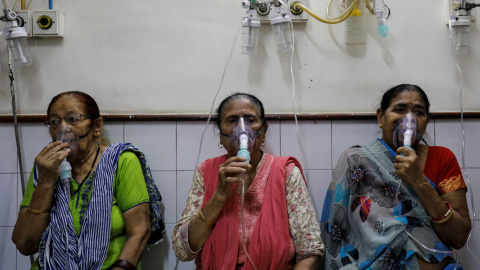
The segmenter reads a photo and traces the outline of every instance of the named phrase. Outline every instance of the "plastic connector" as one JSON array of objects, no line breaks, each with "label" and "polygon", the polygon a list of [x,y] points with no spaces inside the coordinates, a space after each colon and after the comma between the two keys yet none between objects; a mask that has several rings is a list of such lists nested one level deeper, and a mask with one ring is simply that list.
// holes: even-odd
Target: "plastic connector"
[{"label": "plastic connector", "polygon": [[59,167],[59,172],[60,178],[63,182],[65,179],[69,179],[73,177],[72,176],[71,172],[72,168],[69,162],[65,159],[61,162],[61,163]]},{"label": "plastic connector", "polygon": [[298,3],[302,3],[298,1],[293,2],[290,6],[290,9],[291,13],[295,15],[299,15],[303,13],[303,9],[300,7],[298,7],[294,6]]}]

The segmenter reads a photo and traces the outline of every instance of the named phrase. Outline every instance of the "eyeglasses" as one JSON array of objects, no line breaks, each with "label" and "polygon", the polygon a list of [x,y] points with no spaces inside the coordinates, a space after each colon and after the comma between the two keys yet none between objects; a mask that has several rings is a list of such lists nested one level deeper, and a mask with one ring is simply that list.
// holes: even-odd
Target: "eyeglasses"
[{"label": "eyeglasses", "polygon": [[47,127],[52,128],[56,128],[61,124],[62,120],[63,119],[66,123],[71,125],[74,126],[78,124],[82,121],[82,117],[84,117],[90,119],[94,119],[94,117],[87,115],[76,113],[74,113],[61,118],[59,117],[50,117],[49,120],[45,121],[44,123]]}]

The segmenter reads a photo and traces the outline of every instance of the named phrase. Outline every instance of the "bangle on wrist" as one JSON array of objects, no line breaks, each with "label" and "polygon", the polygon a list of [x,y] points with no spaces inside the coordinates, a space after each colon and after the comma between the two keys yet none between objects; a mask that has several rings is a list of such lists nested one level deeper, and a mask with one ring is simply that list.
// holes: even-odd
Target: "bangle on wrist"
[{"label": "bangle on wrist", "polygon": [[136,266],[135,266],[131,263],[125,260],[117,260],[111,265],[110,269],[115,268],[113,267],[118,267],[122,268],[126,270],[137,270]]},{"label": "bangle on wrist", "polygon": [[444,202],[448,208],[447,212],[442,216],[438,218],[433,218],[429,216],[430,221],[433,223],[437,224],[441,224],[446,222],[452,218],[453,214],[453,210],[451,204],[446,201]]},{"label": "bangle on wrist", "polygon": [[202,210],[201,208],[199,212],[200,216],[200,217],[203,221],[205,223],[210,226],[212,226],[215,224],[210,222],[205,218],[205,217],[202,211]]},{"label": "bangle on wrist", "polygon": [[27,210],[32,213],[35,214],[45,214],[50,212],[50,210],[39,210],[28,207]]}]

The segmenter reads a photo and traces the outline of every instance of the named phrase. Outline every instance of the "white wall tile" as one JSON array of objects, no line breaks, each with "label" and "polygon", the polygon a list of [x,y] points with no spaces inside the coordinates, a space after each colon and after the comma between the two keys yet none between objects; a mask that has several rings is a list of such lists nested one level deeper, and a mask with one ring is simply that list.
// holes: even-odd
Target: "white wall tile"
[{"label": "white wall tile", "polygon": [[[298,126],[301,146],[305,155],[308,169],[331,169],[331,122],[329,121],[300,121]],[[281,121],[281,156],[294,156],[305,166],[297,141],[296,125],[294,121]]]},{"label": "white wall tile", "polygon": [[268,129],[266,135],[266,142],[265,151],[276,156],[280,156],[281,155],[280,148],[281,148],[280,144],[281,142],[280,137],[281,133],[280,129],[280,121],[268,121]]},{"label": "white wall tile", "polygon": [[47,127],[41,123],[21,123],[19,127],[20,131],[21,139],[21,143],[24,166],[24,172],[30,172],[33,166],[33,163],[35,158],[45,146],[47,146],[52,140]]},{"label": "white wall tile", "polygon": [[435,128],[436,122],[431,120],[430,121],[428,125],[427,124],[426,133],[423,137],[426,142],[431,146],[435,145]]},{"label": "white wall tile", "polygon": [[310,194],[316,213],[317,220],[320,221],[321,215],[322,213],[325,196],[332,177],[332,170],[309,170],[306,176],[309,180],[308,185]]},{"label": "white wall tile", "polygon": [[177,174],[177,189],[176,193],[177,199],[177,220],[179,219],[185,207],[188,196],[188,194],[192,185],[193,179],[194,171],[178,171]]},{"label": "white wall tile", "polygon": [[333,168],[335,167],[341,154],[347,149],[352,146],[357,145],[362,145],[367,143],[382,136],[381,131],[378,127],[376,120],[353,120],[351,121],[332,121],[332,162]]},{"label": "white wall tile", "polygon": [[463,267],[463,269],[469,270],[470,269],[480,269],[480,265],[477,264],[472,256],[473,255],[478,262],[480,263],[480,259],[478,255],[480,254],[480,230],[478,227],[478,223],[477,221],[476,227],[469,241],[468,242],[468,248],[469,248],[472,255],[471,256],[467,249],[467,245],[466,245],[461,249],[459,251],[459,260]]},{"label": "white wall tile", "polygon": [[[460,120],[435,120],[435,139],[436,145],[447,147],[454,153],[460,165],[462,164],[462,144],[463,138]],[[480,168],[480,145],[478,142],[480,131],[480,121],[468,119],[464,121],[465,137],[465,159],[466,167],[470,167]]]},{"label": "white wall tile", "polygon": [[111,144],[117,142],[123,142],[124,140],[124,122],[112,122],[104,121],[104,126],[101,137],[102,137],[109,141],[110,143]]},{"label": "white wall tile", "polygon": [[17,174],[0,174],[0,226],[14,226],[16,222],[17,214]]},{"label": "white wall tile", "polygon": [[176,175],[176,171],[153,171],[152,173],[155,183],[159,190],[162,197],[163,203],[162,212],[163,210],[163,215],[165,223],[174,223],[177,221],[176,212],[176,206],[177,202],[176,197],[176,182],[177,184]]},{"label": "white wall tile", "polygon": [[[471,187],[472,188],[467,191],[466,198],[469,207],[470,217],[472,220],[473,218],[473,210],[471,203],[471,196],[473,193],[474,206],[475,204],[476,210],[475,208],[476,217],[477,221],[480,221],[480,182],[478,179],[478,175],[480,175],[480,169],[467,169],[467,173]],[[466,182],[467,184],[467,180],[464,174],[465,183]]]},{"label": "white wall tile", "polygon": [[[22,186],[21,182],[20,175],[17,174],[17,178],[18,177],[16,181],[17,183],[17,203],[16,208],[17,214],[21,203],[23,199],[23,195]],[[28,173],[24,173],[25,188],[25,190],[27,185],[30,172]]]},{"label": "white wall tile", "polygon": [[16,269],[16,248],[15,246],[11,240],[11,236],[13,231],[13,227],[0,227],[0,269]]},{"label": "white wall tile", "polygon": [[0,123],[0,138],[1,142],[0,153],[0,173],[17,173],[17,153],[15,135],[14,128],[12,123]]},{"label": "white wall tile", "polygon": [[[166,227],[167,238],[161,243],[156,246],[148,248],[144,251],[142,259],[142,270],[170,270],[174,269],[176,262],[176,257],[174,253],[172,248],[171,237],[173,231],[174,225],[172,224],[167,224]],[[181,270],[192,270],[196,268],[193,261],[188,262],[179,262],[178,269]]]},{"label": "white wall tile", "polygon": [[[23,270],[30,269],[31,265],[30,258],[30,256],[28,256],[22,255],[17,249],[17,256],[16,260],[17,264],[17,270]],[[35,260],[37,258],[37,254],[34,254],[33,260]]]},{"label": "white wall tile", "polygon": [[[198,154],[202,134],[205,128],[206,122],[178,122],[177,127],[178,140],[177,149],[177,170],[195,170],[195,164]],[[219,132],[214,123],[210,123],[206,130],[204,135],[200,157],[198,163],[199,166],[204,160],[226,154],[226,149],[218,147],[219,139]]]},{"label": "white wall tile", "polygon": [[125,142],[129,142],[144,152],[152,170],[176,170],[176,166],[175,162],[176,158],[176,122],[133,122],[131,123],[125,123],[124,133],[125,135]]}]

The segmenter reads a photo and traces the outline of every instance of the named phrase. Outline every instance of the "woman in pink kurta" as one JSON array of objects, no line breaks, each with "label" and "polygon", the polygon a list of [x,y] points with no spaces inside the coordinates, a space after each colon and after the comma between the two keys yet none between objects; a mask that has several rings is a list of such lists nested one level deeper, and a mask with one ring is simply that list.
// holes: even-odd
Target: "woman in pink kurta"
[{"label": "woman in pink kurta", "polygon": [[[227,151],[226,155],[210,159],[201,164],[195,173],[193,182],[183,214],[175,226],[172,238],[174,252],[181,261],[196,259],[197,269],[285,269],[310,269],[323,254],[324,248],[314,210],[298,161],[291,157],[276,157],[261,150],[261,145],[265,143],[265,133],[268,127],[265,121],[263,105],[256,97],[247,94],[237,93],[226,98],[220,105],[217,111],[217,124],[220,131],[220,142]],[[250,153],[251,159],[248,164],[243,157],[236,157],[237,149],[233,143],[232,132],[240,117],[257,133]],[[241,208],[241,191],[242,175],[245,183],[244,210],[245,244],[247,254],[244,250],[244,239],[242,235]]]}]

